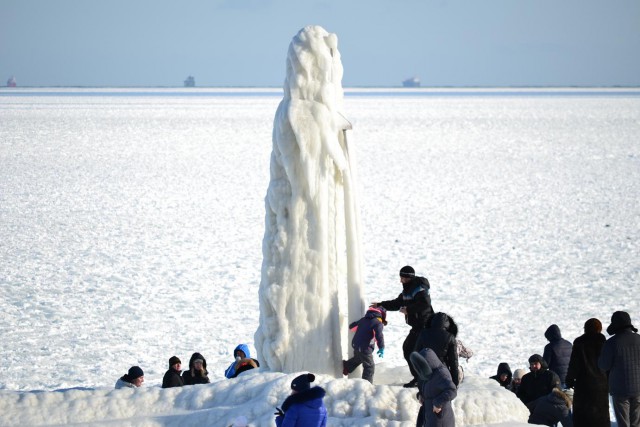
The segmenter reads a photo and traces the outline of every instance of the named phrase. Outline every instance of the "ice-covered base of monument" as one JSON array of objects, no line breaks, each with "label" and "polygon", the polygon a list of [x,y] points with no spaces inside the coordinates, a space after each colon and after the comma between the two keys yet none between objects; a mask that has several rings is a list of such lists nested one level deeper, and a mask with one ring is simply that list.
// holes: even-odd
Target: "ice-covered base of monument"
[{"label": "ice-covered base of monument", "polygon": [[[0,425],[18,425],[45,426],[75,424],[148,426],[231,426],[238,417],[245,417],[251,426],[273,426],[275,408],[290,394],[290,382],[298,374],[285,374],[254,370],[242,374],[236,379],[220,381],[212,384],[166,389],[147,387],[135,389],[77,389],[49,392],[0,392]],[[329,413],[328,426],[414,426],[419,406],[415,396],[417,389],[408,389],[393,385],[373,385],[361,379],[340,379],[319,375],[314,383],[326,389],[325,404]],[[519,427],[526,425],[528,414],[526,407],[512,393],[501,388],[495,381],[478,377],[466,377],[453,404],[457,426],[492,425]],[[405,366],[386,370],[383,362],[376,368],[376,382],[408,380]]]}]

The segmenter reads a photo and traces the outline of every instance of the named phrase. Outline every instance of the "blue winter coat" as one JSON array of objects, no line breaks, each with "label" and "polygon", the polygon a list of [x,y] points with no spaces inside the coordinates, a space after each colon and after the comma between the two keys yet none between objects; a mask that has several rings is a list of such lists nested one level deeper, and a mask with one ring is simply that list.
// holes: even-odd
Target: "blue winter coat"
[{"label": "blue winter coat", "polygon": [[562,384],[564,385],[572,351],[572,344],[567,340],[562,338],[560,329],[556,324],[552,324],[545,332],[545,336],[549,342],[544,349],[543,358],[547,363],[549,369],[557,374]]},{"label": "blue winter coat", "polygon": [[317,386],[307,390],[290,395],[284,402],[281,408],[285,415],[276,416],[276,427],[325,427],[327,423],[327,411],[322,400],[326,394],[323,388]]},{"label": "blue winter coat", "polygon": [[[425,414],[424,426],[435,427],[455,427],[455,419],[451,401],[457,397],[457,389],[451,378],[449,371],[432,350],[427,348],[418,352],[424,357],[432,371],[431,377],[426,381],[420,381],[419,387],[424,401],[424,416]],[[433,412],[433,406],[441,407],[442,409],[438,415]]]},{"label": "blue winter coat", "polygon": [[375,347],[373,342],[377,342],[378,348],[381,349],[385,346],[384,342],[382,316],[380,312],[372,310],[366,312],[364,317],[357,321],[349,325],[349,329],[357,327],[357,329],[352,340],[352,347],[356,350],[366,354],[371,354]]},{"label": "blue winter coat", "polygon": [[[225,371],[225,377],[230,379],[231,378],[235,378],[237,375],[245,370],[248,370],[252,368],[251,366],[245,367],[237,372],[237,361],[233,361]],[[249,347],[245,344],[239,344],[234,350],[233,354],[235,355],[238,350],[242,351],[245,355],[246,360],[251,358]],[[253,359],[255,363],[259,366],[259,362],[255,359]]]}]

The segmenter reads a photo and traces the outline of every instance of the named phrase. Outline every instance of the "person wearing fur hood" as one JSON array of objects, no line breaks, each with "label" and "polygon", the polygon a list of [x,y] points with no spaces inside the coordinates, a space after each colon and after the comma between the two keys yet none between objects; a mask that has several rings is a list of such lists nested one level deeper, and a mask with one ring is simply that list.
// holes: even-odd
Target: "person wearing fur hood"
[{"label": "person wearing fur hood", "polygon": [[298,376],[291,382],[291,394],[286,398],[281,407],[277,409],[275,422],[277,427],[325,427],[327,423],[327,410],[324,404],[323,399],[326,393],[324,389],[318,386],[311,387],[310,383],[316,379],[314,374],[309,373]]},{"label": "person wearing fur hood", "polygon": [[426,348],[418,352],[413,352],[410,357],[412,363],[419,379],[418,385],[420,390],[418,397],[422,402],[422,406],[418,415],[416,427],[455,427],[455,418],[451,401],[457,397],[457,388],[453,382],[449,371],[440,360],[433,350]]},{"label": "person wearing fur hood", "polygon": [[531,406],[532,410],[531,414],[528,420],[528,424],[537,424],[549,426],[555,426],[559,421],[563,427],[573,427],[573,422],[571,414],[571,400],[568,395],[558,388],[554,388],[552,392],[535,400]]}]

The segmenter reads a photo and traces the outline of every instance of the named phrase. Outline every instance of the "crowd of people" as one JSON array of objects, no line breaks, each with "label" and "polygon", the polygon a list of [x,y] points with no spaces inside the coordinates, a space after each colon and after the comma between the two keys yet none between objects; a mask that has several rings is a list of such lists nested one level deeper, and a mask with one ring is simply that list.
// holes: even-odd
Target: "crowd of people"
[{"label": "crowd of people", "polygon": [[[551,324],[543,334],[549,342],[542,353],[529,356],[529,372],[520,368],[512,372],[508,362],[499,362],[496,375],[489,377],[517,396],[530,411],[529,423],[556,426],[561,423],[563,427],[610,427],[609,400],[610,395],[618,427],[640,427],[640,337],[627,312],[616,310],[606,331],[612,337],[607,340],[602,333],[602,322],[594,317],[584,323],[584,333],[572,343],[563,338],[559,326]],[[459,355],[469,357],[470,353],[457,339],[458,326],[449,314],[434,311],[431,303],[429,282],[425,277],[417,276],[412,266],[404,266],[399,272],[402,291],[396,298],[372,303],[362,318],[350,324],[349,328],[355,331],[352,341],[354,357],[342,361],[342,373],[346,376],[362,364],[362,378],[373,383],[375,368],[373,353],[377,344],[379,358],[384,356],[384,333],[387,311],[398,311],[403,313],[410,330],[403,344],[403,354],[413,378],[403,387],[418,388],[417,398],[421,404],[416,423],[416,427],[455,427],[455,420],[452,404],[463,377],[458,361]],[[277,427],[300,426],[326,426],[327,414],[323,401],[326,391],[320,386],[311,386],[315,379],[314,373],[306,373],[295,378],[291,384],[291,393],[275,413]],[[189,362],[189,369],[182,372],[180,359],[174,356],[169,359],[169,368],[163,379],[162,388],[209,383],[205,357],[195,352]],[[239,344],[234,351],[235,360],[225,371],[225,378],[234,378],[242,372],[259,367],[259,361],[251,357],[247,344]],[[140,387],[145,380],[141,367],[134,366],[116,382],[116,388]]]}]

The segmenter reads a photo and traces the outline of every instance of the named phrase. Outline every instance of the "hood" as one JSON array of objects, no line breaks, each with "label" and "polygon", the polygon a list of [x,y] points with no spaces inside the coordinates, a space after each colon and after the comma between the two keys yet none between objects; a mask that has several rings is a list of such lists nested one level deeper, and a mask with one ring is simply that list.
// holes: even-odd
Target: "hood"
[{"label": "hood", "polygon": [[245,344],[239,344],[234,350],[233,354],[235,359],[235,355],[238,350],[242,351],[245,355],[245,358],[251,358],[249,347]]},{"label": "hood", "polygon": [[512,377],[512,372],[508,363],[503,362],[498,365],[497,374],[498,378],[501,374],[506,374],[510,377]]},{"label": "hood", "polygon": [[452,317],[447,314],[442,312],[438,312],[432,316],[430,316],[426,323],[426,328],[444,329],[448,332],[456,338],[458,333],[458,328],[456,323]]},{"label": "hood", "polygon": [[318,386],[314,386],[314,387],[298,393],[289,395],[283,403],[281,408],[285,413],[293,404],[302,404],[308,407],[316,409],[323,405],[323,399],[326,393],[324,389]]},{"label": "hood", "polygon": [[200,359],[203,360],[203,366],[206,371],[207,365],[206,359],[201,355],[202,354],[195,352],[197,353],[193,353],[190,359],[189,364],[189,369],[191,369],[193,368],[194,360]]},{"label": "hood", "polygon": [[607,333],[610,335],[614,335],[624,330],[629,329],[636,333],[638,331],[631,323],[630,315],[627,312],[621,311],[616,311],[611,318],[611,324],[607,328]]},{"label": "hood", "polygon": [[556,324],[552,324],[552,325],[548,327],[544,334],[546,339],[551,342],[556,341],[562,338],[560,329]]},{"label": "hood", "polygon": [[438,357],[433,350],[429,348],[426,348],[422,350],[421,349],[420,354],[424,357],[432,371],[434,371],[439,368],[444,366],[440,359]]}]

